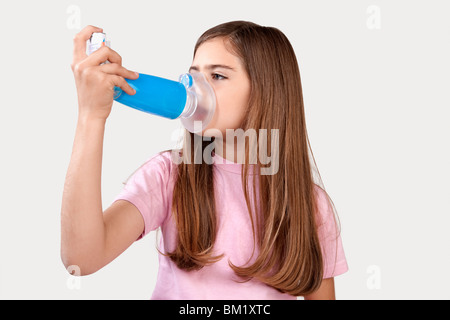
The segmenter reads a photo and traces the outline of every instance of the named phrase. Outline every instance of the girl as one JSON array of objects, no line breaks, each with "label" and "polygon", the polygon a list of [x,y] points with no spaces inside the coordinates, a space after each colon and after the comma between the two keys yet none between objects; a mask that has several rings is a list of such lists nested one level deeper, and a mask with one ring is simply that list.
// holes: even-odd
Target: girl
[{"label": "girl", "polygon": [[[84,46],[93,32],[104,32],[100,28],[88,26],[75,36],[72,68],[77,86],[79,110],[72,155],[65,182],[62,205],[61,257],[65,266],[77,265],[81,275],[91,274],[109,263],[135,241],[161,227],[162,235],[159,250],[159,272],[152,299],[296,299],[297,295],[309,299],[335,299],[333,278],[348,269],[331,200],[325,191],[314,182],[314,162],[307,134],[299,69],[294,51],[286,36],[276,28],[260,26],[247,21],[235,21],[219,25],[205,32],[197,42],[190,72],[202,72],[215,91],[217,100],[216,112],[209,126],[198,135],[185,131],[183,147],[178,150],[166,150],[151,157],[133,173],[108,209],[103,212],[101,197],[101,170],[104,129],[113,102],[114,86],[118,86],[131,95],[135,93],[124,79],[136,79],[138,75],[122,66],[121,57],[112,49],[104,47],[87,57]],[[227,136],[229,130],[256,133],[256,138],[245,144],[246,140]],[[270,157],[248,160],[262,154],[266,145],[271,152]],[[100,65],[108,59],[111,63]],[[198,162],[198,154],[204,157]]]}]

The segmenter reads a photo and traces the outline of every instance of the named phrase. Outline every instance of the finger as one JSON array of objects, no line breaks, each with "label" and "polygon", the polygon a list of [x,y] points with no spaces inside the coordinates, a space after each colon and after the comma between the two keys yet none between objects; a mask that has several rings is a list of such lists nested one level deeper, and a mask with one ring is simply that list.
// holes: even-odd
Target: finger
[{"label": "finger", "polygon": [[118,75],[124,78],[135,80],[139,77],[139,74],[135,72],[129,70],[120,65],[115,63],[110,63],[112,64],[106,64],[102,65],[99,67],[101,71],[110,74],[114,75]]},{"label": "finger", "polygon": [[91,66],[95,65],[96,66],[109,60],[109,62],[117,64],[121,66],[122,64],[122,58],[117,52],[110,48],[106,46],[102,47],[91,54],[85,60],[87,65]]},{"label": "finger", "polygon": [[125,92],[130,95],[134,95],[136,93],[134,89],[129,85],[123,77],[115,75],[110,75],[110,78],[112,82],[115,86],[119,87]]},{"label": "finger", "polygon": [[81,61],[87,57],[86,52],[86,43],[90,38],[94,32],[103,32],[103,29],[90,25],[89,25],[84,28],[77,34],[75,36],[73,40],[74,46],[73,56],[73,60],[74,64],[75,64]]}]

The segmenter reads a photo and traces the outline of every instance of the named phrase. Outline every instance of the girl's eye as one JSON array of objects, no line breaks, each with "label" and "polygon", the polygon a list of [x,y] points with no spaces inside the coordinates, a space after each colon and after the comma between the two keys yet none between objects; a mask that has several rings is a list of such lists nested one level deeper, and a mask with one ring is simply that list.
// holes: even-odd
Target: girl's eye
[{"label": "girl's eye", "polygon": [[[212,75],[214,80],[218,80],[227,79],[225,77],[219,74],[216,73]],[[216,78],[216,76],[221,77],[221,79]]]}]

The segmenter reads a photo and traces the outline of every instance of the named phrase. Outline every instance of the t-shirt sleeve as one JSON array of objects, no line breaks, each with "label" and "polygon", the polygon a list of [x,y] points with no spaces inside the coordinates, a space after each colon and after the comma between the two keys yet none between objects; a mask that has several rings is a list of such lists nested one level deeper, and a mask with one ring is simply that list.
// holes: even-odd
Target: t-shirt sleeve
[{"label": "t-shirt sleeve", "polygon": [[167,189],[170,177],[170,163],[167,158],[161,154],[157,154],[146,160],[144,164],[139,167],[129,178],[124,184],[123,188],[118,195],[114,198],[113,202],[120,200],[125,200],[130,202],[138,209],[142,216],[145,222],[143,233],[139,236],[137,240],[142,238],[151,231],[155,230],[162,225],[168,214],[169,202]]},{"label": "t-shirt sleeve", "polygon": [[323,260],[324,271],[323,276],[324,279],[334,277],[348,271],[348,267],[339,230],[331,204],[325,191],[321,188],[317,186],[316,189],[317,201],[319,217],[318,234],[321,245]]}]

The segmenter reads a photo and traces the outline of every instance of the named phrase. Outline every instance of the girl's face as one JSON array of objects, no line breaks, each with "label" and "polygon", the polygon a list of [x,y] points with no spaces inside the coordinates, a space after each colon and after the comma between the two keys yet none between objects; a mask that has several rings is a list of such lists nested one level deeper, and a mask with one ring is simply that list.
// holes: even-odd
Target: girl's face
[{"label": "girl's face", "polygon": [[209,125],[202,132],[202,136],[212,136],[212,134],[204,134],[204,131],[211,129],[218,129],[222,134],[224,141],[226,136],[226,129],[238,129],[244,119],[247,106],[249,99],[251,86],[249,78],[239,58],[228,51],[225,45],[223,36],[206,41],[197,50],[191,67],[188,72],[202,72],[214,90],[216,97],[216,111]]}]

